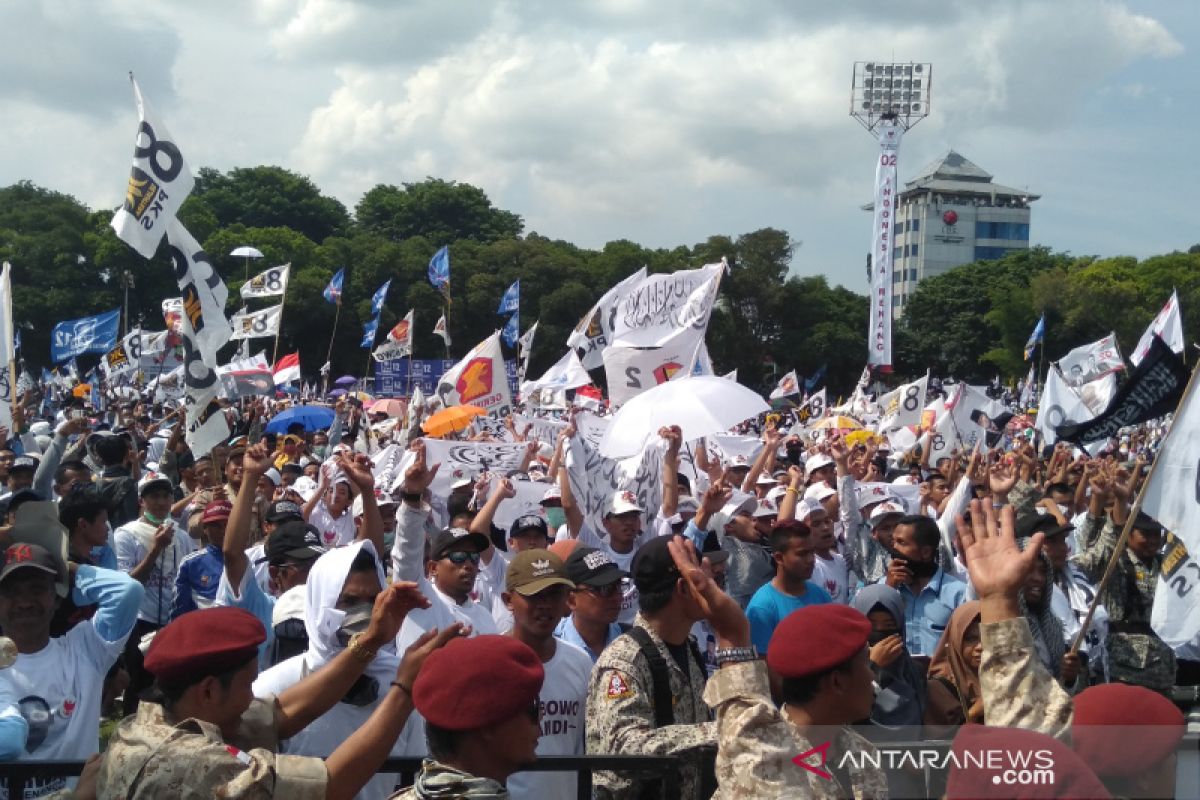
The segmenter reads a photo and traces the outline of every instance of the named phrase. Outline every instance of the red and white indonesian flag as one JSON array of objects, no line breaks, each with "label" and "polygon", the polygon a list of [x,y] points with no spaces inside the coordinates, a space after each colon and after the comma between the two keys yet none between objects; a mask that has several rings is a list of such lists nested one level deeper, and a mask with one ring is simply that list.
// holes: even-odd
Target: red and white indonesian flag
[{"label": "red and white indonesian flag", "polygon": [[282,357],[274,366],[272,371],[274,383],[280,385],[300,380],[301,376],[299,354],[296,352]]},{"label": "red and white indonesian flag", "polygon": [[441,377],[436,391],[444,407],[459,405],[472,405],[485,409],[489,414],[502,416],[512,411],[512,401],[504,359],[500,343],[500,332],[498,331],[470,351],[464,358]]},{"label": "red and white indonesian flag", "polygon": [[140,116],[131,172],[127,184],[124,203],[110,222],[117,235],[145,258],[152,258],[165,232],[194,186],[194,179],[174,138],[165,126],[149,108],[136,81],[130,75]]},{"label": "red and white indonesian flag", "polygon": [[1168,301],[1142,336],[1130,358],[1135,367],[1140,363],[1150,349],[1154,335],[1158,335],[1175,353],[1182,354],[1185,348],[1180,310],[1177,295],[1174,291]]},{"label": "red and white indonesian flag", "polygon": [[895,246],[893,230],[898,187],[896,162],[903,131],[902,127],[894,122],[883,121],[879,128],[880,153],[877,163],[874,202],[874,219],[872,239],[870,328],[868,338],[868,364],[875,366],[890,366],[892,359],[893,275],[893,250]]},{"label": "red and white indonesian flag", "polygon": [[772,391],[769,399],[778,399],[790,396],[799,395],[800,391],[796,371],[792,370],[781,377],[776,386]]}]

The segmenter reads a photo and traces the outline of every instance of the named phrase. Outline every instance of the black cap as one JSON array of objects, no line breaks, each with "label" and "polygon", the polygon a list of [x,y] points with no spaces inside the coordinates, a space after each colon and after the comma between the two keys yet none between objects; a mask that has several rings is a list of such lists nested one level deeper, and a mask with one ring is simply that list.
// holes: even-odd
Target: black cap
[{"label": "black cap", "polygon": [[668,543],[674,537],[668,536],[655,536],[639,548],[632,561],[631,570],[635,585],[640,592],[657,590],[674,584],[681,576],[668,549]]},{"label": "black cap", "polygon": [[621,569],[600,549],[588,547],[576,547],[564,562],[568,578],[577,585],[596,587],[604,587],[618,582],[627,577],[628,573]]},{"label": "black cap", "polygon": [[1017,538],[1028,538],[1038,531],[1043,532],[1044,536],[1048,537],[1074,530],[1074,525],[1061,525],[1052,514],[1038,514],[1034,513],[1024,517],[1017,523],[1015,531]]},{"label": "black cap", "polygon": [[300,506],[294,502],[287,500],[279,500],[274,502],[269,506],[264,518],[267,522],[278,523],[290,520],[303,520],[303,515]]},{"label": "black cap", "polygon": [[271,533],[264,548],[267,562],[277,564],[287,559],[307,560],[314,559],[325,553],[326,549],[322,544],[320,532],[313,526],[300,520],[292,520],[281,525]]},{"label": "black cap", "polygon": [[465,528],[445,528],[433,537],[431,547],[431,558],[438,561],[457,546],[467,544],[475,545],[477,552],[483,553],[491,543],[488,537],[480,533],[470,532]]},{"label": "black cap", "polygon": [[9,546],[3,555],[3,565],[0,569],[0,581],[2,581],[15,571],[21,569],[35,569],[59,578],[60,576],[58,564],[50,552],[40,545],[25,543],[17,543]]},{"label": "black cap", "polygon": [[546,520],[540,516],[531,514],[519,516],[510,526],[509,537],[515,539],[523,532],[529,530],[536,530],[544,536],[549,536],[548,526]]}]

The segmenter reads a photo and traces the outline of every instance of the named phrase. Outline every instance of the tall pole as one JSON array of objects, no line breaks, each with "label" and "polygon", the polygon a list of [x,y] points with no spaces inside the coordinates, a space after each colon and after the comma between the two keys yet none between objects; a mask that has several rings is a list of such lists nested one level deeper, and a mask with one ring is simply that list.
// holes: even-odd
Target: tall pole
[{"label": "tall pole", "polygon": [[332,350],[336,334],[337,325],[340,317],[341,297],[339,296],[336,305],[335,318],[329,344],[325,366],[326,371],[323,378],[323,385],[322,396],[326,395],[328,391],[329,379],[332,370],[331,361]]},{"label": "tall pole", "polygon": [[287,287],[285,283],[283,294],[281,295],[280,308],[280,317],[275,336],[274,341],[272,360],[272,367],[276,363],[280,336],[281,335],[283,314],[286,297]]}]

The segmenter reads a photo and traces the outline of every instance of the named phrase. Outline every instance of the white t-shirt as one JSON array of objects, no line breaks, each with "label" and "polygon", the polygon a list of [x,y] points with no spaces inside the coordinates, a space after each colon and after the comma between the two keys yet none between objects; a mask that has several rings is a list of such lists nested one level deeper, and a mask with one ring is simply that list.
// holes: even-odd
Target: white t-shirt
[{"label": "white t-shirt", "polygon": [[[33,761],[60,760],[84,760],[99,750],[99,718],[104,678],[123,650],[124,639],[107,643],[90,621],[78,624],[63,636],[51,638],[46,647],[34,654],[19,654],[15,663],[5,674],[12,680],[19,710],[29,726],[27,744],[19,759]],[[38,797],[76,785],[76,778],[54,778],[27,783],[27,797]],[[7,796],[7,783],[0,796]]]},{"label": "white t-shirt", "polygon": [[307,521],[320,532],[323,545],[328,548],[345,546],[354,541],[356,533],[353,514],[349,508],[339,517],[335,519],[330,513],[324,501],[320,500],[313,509]]},{"label": "white t-shirt", "polygon": [[[538,756],[561,756],[582,755],[585,751],[586,703],[593,663],[585,651],[567,642],[556,640],[556,652],[549,661],[543,663],[545,678],[539,696],[541,707],[541,734],[536,751]],[[508,777],[507,786],[512,800],[552,798],[573,798],[576,794],[576,776],[569,772],[521,772]]]},{"label": "white t-shirt", "polygon": [[819,554],[815,556],[814,569],[810,580],[826,590],[830,595],[834,603],[848,604],[848,566],[843,555],[836,553],[831,553],[831,559],[822,558]]},{"label": "white t-shirt", "polygon": [[[633,558],[647,534],[641,533],[634,541],[633,547],[629,553],[617,553],[611,548],[607,535],[601,537],[589,525],[584,524],[581,528],[578,538],[580,546],[593,547],[602,551],[622,570],[630,574]],[[638,600],[638,591],[632,579],[626,579],[622,585],[622,605],[616,622],[632,625],[639,609]]]},{"label": "white t-shirt", "polygon": [[[175,525],[173,542],[159,554],[149,575],[143,583],[144,592],[138,614],[138,619],[163,626],[169,621],[175,598],[175,581],[181,561],[195,549],[195,543],[185,530]],[[143,561],[152,548],[154,534],[158,527],[139,518],[117,529],[113,535],[114,549],[120,571],[129,573]]]},{"label": "white t-shirt", "polygon": [[256,582],[266,596],[276,596],[276,591],[272,584],[269,569],[269,564],[266,559],[265,544],[261,542],[247,549],[245,552]]}]

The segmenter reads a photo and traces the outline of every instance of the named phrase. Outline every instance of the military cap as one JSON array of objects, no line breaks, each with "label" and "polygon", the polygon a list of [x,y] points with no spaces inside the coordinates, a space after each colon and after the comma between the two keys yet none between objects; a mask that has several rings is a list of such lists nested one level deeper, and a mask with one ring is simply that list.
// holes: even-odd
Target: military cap
[{"label": "military cap", "polygon": [[861,651],[866,644],[872,626],[863,614],[852,608],[838,604],[822,604],[804,607],[793,612],[777,625],[769,643],[767,660],[770,667],[783,678],[801,678],[821,673],[845,662]]},{"label": "military cap", "polygon": [[230,607],[217,607],[189,612],[177,618],[157,633],[150,645],[144,660],[145,669],[154,675],[161,686],[187,686],[209,675],[214,675],[243,666],[257,656],[258,648],[266,639],[265,628],[254,615],[242,609]]},{"label": "military cap", "polygon": [[544,549],[531,549],[517,553],[509,564],[506,575],[506,591],[518,593],[525,596],[532,596],[554,585],[562,585],[573,589],[575,585],[567,576],[563,561],[556,554]]},{"label": "military cap", "polygon": [[[427,721],[440,728],[453,731],[466,731],[487,727],[531,710],[538,699],[544,678],[544,670],[540,659],[529,646],[510,636],[486,635],[468,639],[458,638],[432,653],[425,661],[412,687],[413,704]],[[493,686],[503,686],[503,692],[492,691]]]},{"label": "military cap", "polygon": [[1110,683],[1089,687],[1075,697],[1072,739],[1075,750],[1093,770],[1102,776],[1130,776],[1145,771],[1174,752],[1185,732],[1184,714],[1165,696],[1144,687],[1118,683]]}]

